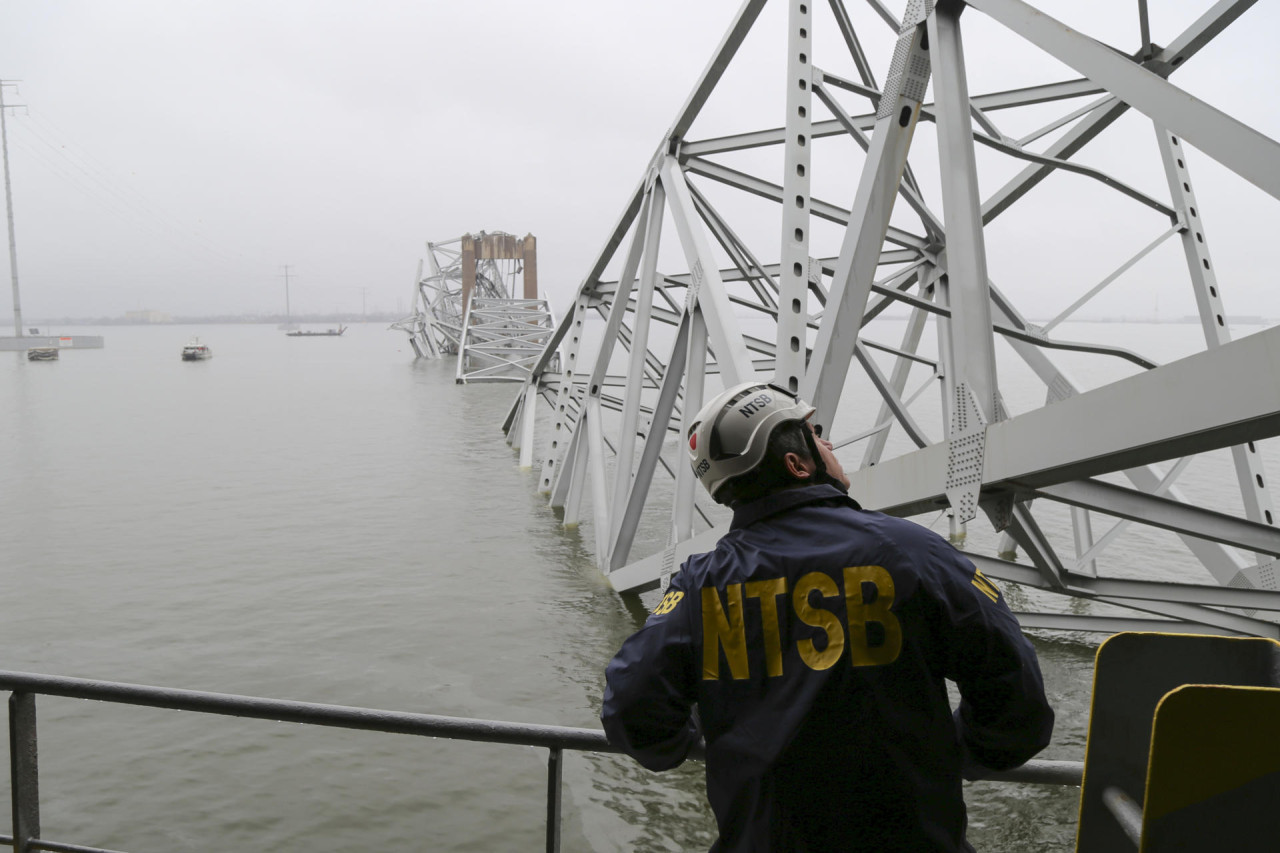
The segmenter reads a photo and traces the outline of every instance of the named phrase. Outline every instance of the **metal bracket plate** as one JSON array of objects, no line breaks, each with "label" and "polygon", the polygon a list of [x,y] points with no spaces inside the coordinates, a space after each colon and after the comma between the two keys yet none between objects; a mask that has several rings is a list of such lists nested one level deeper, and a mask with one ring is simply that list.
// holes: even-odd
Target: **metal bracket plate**
[{"label": "metal bracket plate", "polygon": [[956,385],[951,436],[948,443],[948,461],[945,494],[959,522],[967,522],[976,516],[981,486],[985,453],[986,425],[972,392],[964,382]]}]

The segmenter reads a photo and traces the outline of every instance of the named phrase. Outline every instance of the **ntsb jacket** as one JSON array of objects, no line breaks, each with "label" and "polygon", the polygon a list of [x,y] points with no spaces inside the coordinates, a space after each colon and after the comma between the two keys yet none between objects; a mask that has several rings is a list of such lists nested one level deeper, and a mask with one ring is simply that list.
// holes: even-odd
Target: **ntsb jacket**
[{"label": "ntsb jacket", "polygon": [[[1048,744],[1053,722],[1036,656],[996,587],[944,539],[912,522],[866,510],[829,484],[782,491],[735,510],[730,530],[710,553],[690,556],[641,630],[630,637],[608,666],[601,719],[608,738],[652,771],[679,765],[700,736],[705,737],[707,795],[721,834],[712,851],[968,851],[961,771],[975,764],[1002,770],[1024,763]],[[962,699],[952,714],[946,680],[955,681]]]}]

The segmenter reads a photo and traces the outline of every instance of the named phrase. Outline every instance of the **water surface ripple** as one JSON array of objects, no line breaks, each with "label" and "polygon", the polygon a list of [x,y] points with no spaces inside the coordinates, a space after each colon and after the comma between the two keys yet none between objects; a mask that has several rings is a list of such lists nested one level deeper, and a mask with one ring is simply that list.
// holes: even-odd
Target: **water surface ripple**
[{"label": "water surface ripple", "polygon": [[[565,529],[503,438],[500,425],[514,394],[510,385],[455,385],[452,362],[414,362],[402,336],[376,324],[354,324],[342,338],[289,338],[271,326],[123,327],[75,330],[105,336],[104,350],[65,352],[57,363],[30,363],[14,352],[0,357],[0,498],[5,606],[1,668],[275,698],[546,724],[597,727],[603,667],[622,639],[642,622],[645,606],[614,594],[593,565],[588,529]],[[360,849],[514,851],[541,849],[546,755],[540,750],[355,732],[40,698],[42,824],[47,838],[141,853],[167,851]],[[677,851],[706,849],[714,836],[698,764],[657,776],[615,756],[569,754],[566,769],[565,851]],[[1018,853],[1072,849],[1077,791],[989,784],[969,786],[973,842],[981,849]],[[1092,643],[1058,635],[1037,640],[1060,723],[1046,758],[1081,758],[1093,652]],[[183,363],[178,352],[193,333],[214,349],[212,361]]]}]

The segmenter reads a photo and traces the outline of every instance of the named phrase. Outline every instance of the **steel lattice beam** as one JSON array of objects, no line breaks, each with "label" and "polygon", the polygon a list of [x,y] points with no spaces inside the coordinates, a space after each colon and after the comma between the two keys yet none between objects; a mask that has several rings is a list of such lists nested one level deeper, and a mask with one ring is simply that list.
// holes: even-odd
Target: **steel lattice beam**
[{"label": "steel lattice beam", "polygon": [[[1217,267],[1196,197],[1186,142],[1273,198],[1280,198],[1280,145],[1170,80],[1254,5],[1246,0],[1216,2],[1165,47],[1152,43],[1144,4],[1133,23],[1139,49],[1089,39],[1021,0],[909,1],[900,20],[876,1],[866,8],[786,4],[785,113],[731,135],[695,138],[703,107],[712,102],[765,7],[764,0],[744,2],[630,196],[508,415],[504,428],[528,465],[541,435],[542,489],[570,522],[592,525],[598,563],[616,589],[633,592],[661,586],[688,554],[711,548],[728,516],[694,489],[679,437],[690,413],[722,386],[754,377],[796,389],[814,403],[864,505],[902,515],[951,513],[953,540],[999,535],[998,554],[1024,550],[1018,563],[969,549],[986,574],[1027,587],[1137,611],[1134,617],[1044,607],[1023,615],[1027,626],[1087,630],[1177,624],[1180,630],[1277,635],[1279,541],[1260,446],[1280,430],[1280,328],[1233,340]],[[1104,279],[1078,277],[1058,316],[1041,328],[1026,318],[1036,307],[1034,290],[1021,281],[998,286],[987,273],[991,223],[1040,196],[1063,192],[1070,182],[1086,182],[1132,210],[1133,253]],[[1125,341],[1072,340],[1055,334],[1058,326],[1176,239],[1186,262],[1182,286],[1194,293],[1205,349],[1168,364]],[[980,13],[1069,73],[1069,79],[970,93],[964,37],[968,19]],[[1149,154],[1167,177],[1167,193],[1154,191],[1112,163],[1103,169],[1084,155],[1131,111],[1151,123]],[[1118,543],[1143,530],[1173,531],[1184,549],[1176,567],[1122,563]],[[1239,498],[1191,503],[1176,481],[1193,460],[1222,465]],[[776,206],[777,239],[748,242],[737,198]],[[1107,384],[1083,391],[1065,365],[1082,355],[1124,365]],[[1007,412],[1008,375],[1027,372],[1043,385],[1044,405]],[[819,199],[820,171],[835,162],[848,173],[851,198]],[[817,33],[826,27],[846,53],[815,64]],[[985,174],[992,157],[1023,166],[994,181]],[[920,121],[936,124],[935,152],[918,143]],[[893,45],[889,69],[874,68],[874,44]],[[745,155],[782,147],[770,168]],[[1036,123],[1005,135],[1031,109]],[[842,156],[818,159],[818,140]]]}]

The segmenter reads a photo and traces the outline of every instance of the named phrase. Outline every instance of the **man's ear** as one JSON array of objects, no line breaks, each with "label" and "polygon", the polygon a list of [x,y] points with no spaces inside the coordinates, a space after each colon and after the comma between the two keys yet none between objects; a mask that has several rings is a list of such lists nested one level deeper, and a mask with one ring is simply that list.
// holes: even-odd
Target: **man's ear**
[{"label": "man's ear", "polygon": [[789,475],[794,479],[805,481],[809,479],[816,468],[812,462],[804,459],[795,452],[789,452],[784,455],[783,460],[784,464]]}]

